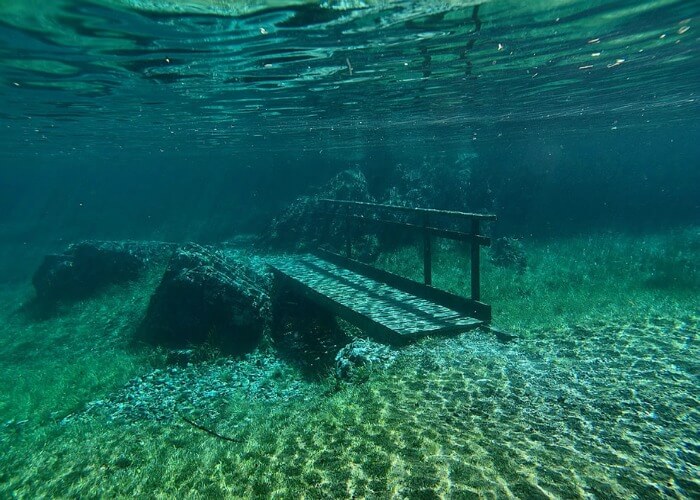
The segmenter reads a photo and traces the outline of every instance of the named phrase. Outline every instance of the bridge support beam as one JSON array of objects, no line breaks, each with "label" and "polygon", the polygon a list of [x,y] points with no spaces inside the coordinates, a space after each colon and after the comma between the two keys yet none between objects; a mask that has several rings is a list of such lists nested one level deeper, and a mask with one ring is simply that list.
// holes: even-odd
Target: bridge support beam
[{"label": "bridge support beam", "polygon": [[[471,247],[471,299],[475,301],[480,301],[480,245],[473,241],[472,240]],[[473,235],[479,235],[479,219],[472,219],[471,224],[471,230]]]}]

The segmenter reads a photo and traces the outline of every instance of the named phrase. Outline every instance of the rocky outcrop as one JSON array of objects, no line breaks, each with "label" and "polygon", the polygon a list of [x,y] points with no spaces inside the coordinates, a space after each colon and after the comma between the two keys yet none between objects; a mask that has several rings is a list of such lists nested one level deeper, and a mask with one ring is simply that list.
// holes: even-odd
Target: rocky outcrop
[{"label": "rocky outcrop", "polygon": [[47,255],[35,273],[32,279],[38,301],[43,303],[84,298],[109,285],[121,283],[135,279],[151,260],[168,254],[173,248],[171,244],[156,242],[109,241],[85,241],[70,245],[62,254]]},{"label": "rocky outcrop", "polygon": [[176,250],[150,302],[138,336],[140,340],[176,348],[180,348],[207,343],[228,353],[241,353],[251,351],[261,339],[270,316],[269,280],[243,263],[229,260],[221,253],[193,243]]},{"label": "rocky outcrop", "polygon": [[[325,198],[330,199],[362,201],[374,201],[369,193],[365,176],[360,170],[347,170],[341,172],[314,193],[298,198],[273,220],[268,229],[261,238],[262,245],[277,249],[292,250],[304,250],[325,243],[337,249],[342,248],[346,232],[342,217],[326,218],[319,217],[324,212],[329,211],[321,206],[320,200]],[[352,242],[357,257],[367,260],[375,259],[379,248],[376,236],[369,234],[361,234]]]},{"label": "rocky outcrop", "polygon": [[495,201],[485,172],[477,166],[475,155],[466,153],[450,159],[443,156],[427,157],[422,161],[396,165],[386,181],[386,188],[383,192],[382,203],[403,206],[437,208],[470,212],[493,211]]}]

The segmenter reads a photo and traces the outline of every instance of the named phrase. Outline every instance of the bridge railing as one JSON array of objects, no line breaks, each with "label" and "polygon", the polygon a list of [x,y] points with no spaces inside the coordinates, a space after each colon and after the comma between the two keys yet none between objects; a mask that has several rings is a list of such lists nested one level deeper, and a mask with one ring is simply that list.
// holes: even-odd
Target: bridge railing
[{"label": "bridge railing", "polygon": [[[396,228],[401,231],[417,233],[422,235],[423,247],[423,282],[426,287],[432,287],[432,240],[437,237],[470,243],[470,258],[471,300],[477,302],[481,299],[480,289],[481,285],[480,272],[480,246],[490,246],[491,241],[489,237],[482,233],[482,223],[497,220],[495,215],[423,208],[419,208],[346,200],[322,199],[325,214],[331,217],[336,216],[345,218],[344,235],[344,250],[346,259],[352,259],[352,244],[355,232],[360,223],[369,224],[377,224]],[[469,226],[464,229],[465,222]]]}]

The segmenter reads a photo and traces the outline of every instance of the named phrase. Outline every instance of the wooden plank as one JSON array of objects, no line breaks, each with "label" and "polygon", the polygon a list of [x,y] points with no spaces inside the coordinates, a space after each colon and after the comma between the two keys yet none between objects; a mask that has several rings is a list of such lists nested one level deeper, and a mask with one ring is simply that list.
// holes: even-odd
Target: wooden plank
[{"label": "wooden plank", "polygon": [[322,307],[326,308],[334,314],[347,320],[362,329],[369,332],[379,340],[391,343],[399,343],[395,332],[383,325],[375,322],[361,314],[355,311],[351,308],[339,303],[308,286],[301,281],[294,278],[282,270],[277,268],[273,264],[272,268],[276,278],[284,282],[284,285],[290,287],[294,292],[299,294],[314,302]]},{"label": "wooden plank", "polygon": [[[481,214],[444,210],[400,206],[348,200],[320,199],[325,204],[340,209],[330,216],[339,215],[345,217],[346,234],[345,251],[345,258],[337,254],[331,253],[325,257],[331,256],[334,262],[389,285],[447,306],[485,321],[491,321],[491,307],[480,302],[480,245],[490,245],[491,239],[480,234],[480,220],[488,221],[497,220],[494,214]],[[424,284],[420,284],[399,276],[372,267],[352,259],[350,220],[396,226],[406,230],[421,231],[423,236]],[[432,263],[431,240],[433,236],[469,242],[471,246],[471,270],[470,277],[471,299],[466,299],[432,287]],[[430,225],[431,216],[435,216],[468,219],[471,224],[470,233]],[[419,223],[384,219],[376,214],[381,211],[388,212],[402,212],[420,216]]]},{"label": "wooden plank", "polygon": [[423,246],[424,284],[428,286],[432,286],[432,245],[431,247],[432,240],[431,236],[427,229],[429,225],[428,215],[424,216]]},{"label": "wooden plank", "polygon": [[338,254],[323,250],[318,250],[314,252],[322,258],[360,274],[364,275],[410,294],[442,305],[468,316],[484,321],[490,321],[492,317],[491,312],[491,306],[482,302],[459,296],[434,287],[425,285],[401,276],[382,270],[352,259],[348,259]]},{"label": "wooden plank", "polygon": [[[439,228],[431,226],[427,227],[420,225],[400,221],[396,221],[348,214],[334,214],[353,220],[362,222],[367,224],[372,223],[398,227],[416,232],[427,232],[433,236],[459,241],[476,243],[480,245],[487,246],[491,246],[491,240],[489,237],[473,233],[469,233],[461,231]],[[329,216],[331,214],[323,214]]]},{"label": "wooden plank", "polygon": [[[471,282],[471,299],[475,301],[480,301],[480,246],[473,243],[471,245],[471,274],[470,278]],[[472,222],[472,232],[477,235],[479,231],[479,220],[475,218]]]},{"label": "wooden plank", "polygon": [[313,301],[362,328],[381,340],[393,343],[403,343],[423,335],[441,335],[466,331],[481,325],[482,321],[467,316],[444,306],[416,296],[312,255],[275,259],[269,262],[279,280]]}]

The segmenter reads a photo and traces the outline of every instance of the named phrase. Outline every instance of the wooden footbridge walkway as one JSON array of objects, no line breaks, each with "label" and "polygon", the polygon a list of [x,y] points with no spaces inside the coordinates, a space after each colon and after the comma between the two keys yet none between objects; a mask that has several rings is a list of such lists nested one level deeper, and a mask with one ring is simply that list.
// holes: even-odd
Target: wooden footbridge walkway
[{"label": "wooden footbridge walkway", "polygon": [[[328,221],[344,218],[343,234],[337,234],[338,225],[326,224],[326,229],[335,228],[336,245],[340,235],[345,254],[320,249],[313,253],[272,258],[269,262],[278,283],[293,292],[302,295],[340,317],[354,324],[379,340],[394,343],[404,343],[422,336],[454,334],[470,330],[490,321],[491,307],[480,301],[480,246],[490,244],[490,239],[480,233],[480,221],[496,220],[494,215],[402,207],[340,200],[322,200],[324,219]],[[360,228],[371,224],[395,228],[401,231],[419,232],[422,236],[423,250],[423,283],[414,281],[366,264],[352,258],[353,242]],[[471,298],[466,298],[432,287],[432,241],[436,236],[470,243],[471,271]],[[469,222],[469,231],[464,231],[456,227],[465,220]],[[456,225],[445,224],[447,220],[456,221]]]}]

